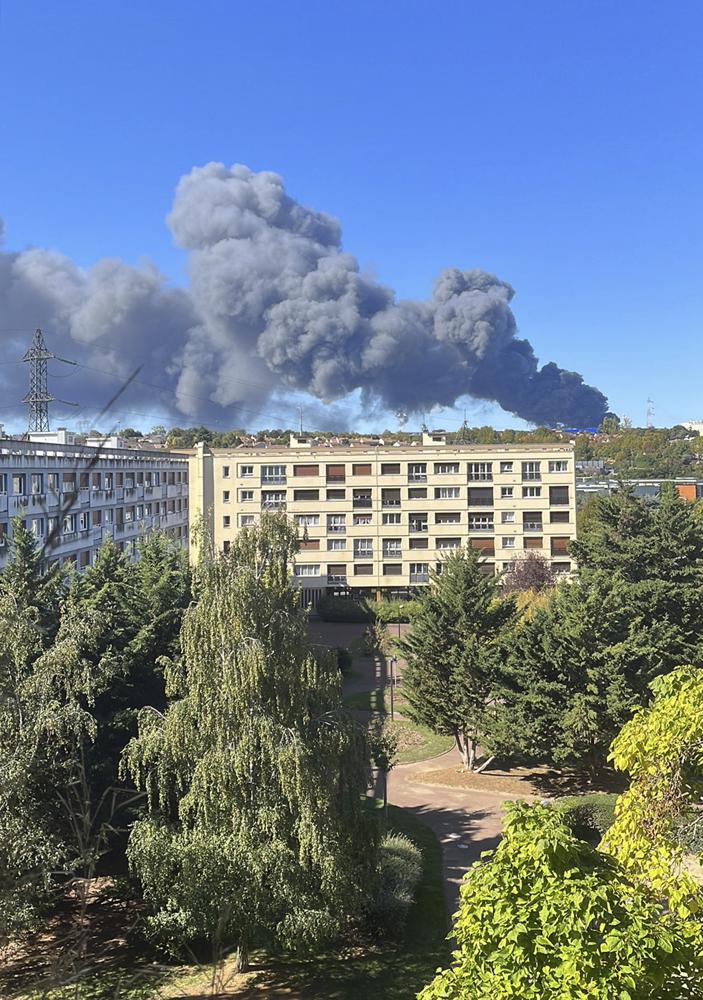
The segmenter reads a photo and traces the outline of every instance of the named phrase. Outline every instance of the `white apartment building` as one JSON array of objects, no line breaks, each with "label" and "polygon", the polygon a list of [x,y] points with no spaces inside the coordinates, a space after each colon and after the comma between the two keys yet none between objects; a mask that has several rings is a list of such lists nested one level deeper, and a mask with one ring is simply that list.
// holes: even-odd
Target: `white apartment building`
[{"label": "white apartment building", "polygon": [[81,570],[91,564],[104,538],[110,535],[123,551],[133,555],[139,535],[159,528],[185,547],[188,535],[188,455],[155,450],[148,452],[108,446],[98,447],[76,444],[70,432],[37,435],[38,440],[0,439],[0,569],[6,563],[13,518],[20,517],[45,548],[47,562],[71,563]]},{"label": "white apartment building", "polygon": [[443,434],[424,434],[421,444],[394,446],[352,445],[345,447],[317,445],[293,436],[289,447],[212,449],[200,443],[190,461],[190,525],[202,516],[217,548],[226,551],[238,530],[256,523],[262,511],[284,509],[300,530],[301,544],[293,572],[306,601],[314,604],[322,593],[404,596],[428,582],[430,568],[439,567],[446,553],[468,544],[484,555],[486,572],[503,572],[526,551],[539,551],[558,573],[568,573],[572,567],[567,548],[576,531],[574,446],[570,443],[523,445],[448,445]]}]

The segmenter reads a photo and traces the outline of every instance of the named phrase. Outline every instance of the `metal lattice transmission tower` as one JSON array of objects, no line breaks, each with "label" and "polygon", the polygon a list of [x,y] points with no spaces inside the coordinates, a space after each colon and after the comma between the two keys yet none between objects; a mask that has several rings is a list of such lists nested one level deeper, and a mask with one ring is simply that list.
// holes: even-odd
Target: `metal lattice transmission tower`
[{"label": "metal lattice transmission tower", "polygon": [[22,400],[28,407],[28,432],[50,431],[49,416],[49,403],[56,399],[48,391],[48,362],[56,356],[47,349],[41,329],[37,329],[34,334],[32,344],[21,361],[30,363],[29,391]]}]

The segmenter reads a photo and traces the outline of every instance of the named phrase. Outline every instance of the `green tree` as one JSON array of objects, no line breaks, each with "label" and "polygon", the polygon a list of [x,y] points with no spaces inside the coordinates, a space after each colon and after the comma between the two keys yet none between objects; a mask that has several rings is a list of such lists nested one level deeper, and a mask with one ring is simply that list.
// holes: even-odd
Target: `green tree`
[{"label": "green tree", "polygon": [[46,567],[46,554],[40,547],[34,534],[25,527],[21,518],[17,517],[12,520],[12,532],[9,542],[9,556],[5,567],[0,576],[0,594],[12,594],[18,603],[18,607],[32,607],[36,609],[39,624],[48,638],[55,634],[58,624],[61,602],[65,592],[65,581],[58,566]]},{"label": "green tree", "polygon": [[478,742],[489,733],[495,708],[492,699],[496,669],[497,639],[516,614],[513,599],[498,600],[495,579],[483,573],[480,560],[474,551],[467,548],[449,556],[443,561],[441,573],[432,573],[429,586],[418,599],[411,631],[398,645],[407,662],[402,685],[408,702],[408,716],[436,732],[453,736],[466,768],[474,769]]},{"label": "green tree", "polygon": [[457,943],[452,966],[439,972],[434,981],[421,992],[419,1000],[617,1000],[679,1000],[703,996],[700,978],[703,961],[678,914],[666,912],[652,891],[632,880],[620,865],[572,835],[553,808],[515,803],[507,808],[504,836],[496,851],[487,853],[469,870],[462,885],[460,906],[452,933]]},{"label": "green tree", "polygon": [[138,787],[148,793],[149,816],[134,825],[127,853],[153,911],[152,928],[173,947],[201,939],[238,945],[238,966],[245,967],[250,946],[267,942],[298,948],[330,938],[360,911],[375,867],[375,831],[361,805],[370,772],[367,734],[342,709],[339,671],[332,657],[314,655],[307,639],[305,618],[288,577],[297,546],[296,534],[285,518],[268,515],[257,529],[241,531],[226,557],[204,552],[194,580],[197,603],[186,612],[181,638],[182,661],[166,667],[172,701],[163,715],[147,709],[141,713],[139,735],[127,748],[125,763]]}]

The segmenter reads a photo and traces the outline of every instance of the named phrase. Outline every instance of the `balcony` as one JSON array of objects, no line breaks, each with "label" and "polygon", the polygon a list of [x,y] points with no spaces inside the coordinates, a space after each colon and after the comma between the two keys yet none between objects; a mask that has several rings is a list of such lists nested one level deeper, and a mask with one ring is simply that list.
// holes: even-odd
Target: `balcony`
[{"label": "balcony", "polygon": [[328,575],[327,578],[328,584],[333,585],[338,585],[347,586],[347,578],[346,574],[344,575],[332,574],[334,575]]},{"label": "balcony", "polygon": [[346,475],[334,475],[328,474],[326,477],[326,484],[344,484],[346,481]]},{"label": "balcony", "polygon": [[355,559],[361,559],[368,560],[373,559],[373,549],[364,549],[362,550],[354,550],[353,557]]},{"label": "balcony", "polygon": [[396,508],[400,508],[401,504],[401,499],[383,499],[381,505],[383,509]]},{"label": "balcony", "polygon": [[540,521],[524,521],[523,524],[523,532],[543,532],[543,523]]},{"label": "balcony", "polygon": [[408,475],[408,483],[427,483],[427,473],[412,473]]},{"label": "balcony", "polygon": [[410,521],[409,526],[409,533],[428,533],[428,522],[414,522]]},{"label": "balcony", "polygon": [[261,510],[286,509],[287,504],[285,500],[268,500],[261,502]]},{"label": "balcony", "polygon": [[327,532],[330,534],[346,534],[346,525],[341,524],[339,525],[333,524],[335,525],[327,525]]},{"label": "balcony", "polygon": [[286,485],[287,481],[287,476],[261,476],[261,486],[280,485]]},{"label": "balcony", "polygon": [[382,556],[384,560],[388,560],[401,559],[402,555],[401,551],[398,547],[398,549],[388,550],[383,550]]},{"label": "balcony", "polygon": [[356,509],[367,508],[367,509],[372,507],[372,497],[362,497],[360,498],[354,498],[352,506]]},{"label": "balcony", "polygon": [[469,522],[468,529],[470,532],[477,531],[486,532],[490,532],[494,531],[494,523],[493,521],[485,523],[475,523]]},{"label": "balcony", "polygon": [[541,481],[541,473],[537,472],[522,472],[522,482],[534,482]]},{"label": "balcony", "polygon": [[429,580],[429,572],[423,572],[421,573],[410,573],[410,583],[427,583]]}]

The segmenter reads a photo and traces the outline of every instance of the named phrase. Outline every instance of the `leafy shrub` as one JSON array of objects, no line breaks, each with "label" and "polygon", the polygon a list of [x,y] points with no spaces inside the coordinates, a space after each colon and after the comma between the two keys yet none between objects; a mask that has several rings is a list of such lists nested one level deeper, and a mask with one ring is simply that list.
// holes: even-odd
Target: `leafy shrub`
[{"label": "leafy shrub", "polygon": [[366,605],[374,616],[375,620],[384,624],[397,623],[409,623],[412,619],[414,614],[418,608],[418,602],[411,600],[382,600],[380,601],[367,601]]},{"label": "leafy shrub", "polygon": [[687,853],[699,856],[703,855],[703,811],[690,809],[674,823],[675,839]]},{"label": "leafy shrub", "polygon": [[373,617],[366,605],[350,598],[334,597],[322,597],[318,604],[317,611],[322,620],[328,622],[347,622],[351,623],[371,621]]},{"label": "leafy shrub", "polygon": [[376,893],[370,907],[369,918],[372,929],[377,933],[384,936],[397,936],[402,932],[410,906],[413,902],[416,887],[421,877],[423,868],[421,851],[410,839],[401,834],[386,834],[379,847],[378,862],[378,879]]},{"label": "leafy shrub", "polygon": [[352,663],[352,657],[350,651],[343,647],[338,647],[336,650],[337,663],[339,670],[343,673],[351,669]]},{"label": "leafy shrub", "polygon": [[592,844],[598,844],[614,821],[614,809],[617,795],[606,793],[592,793],[579,796],[569,796],[559,799],[556,805],[565,824],[575,836]]}]

